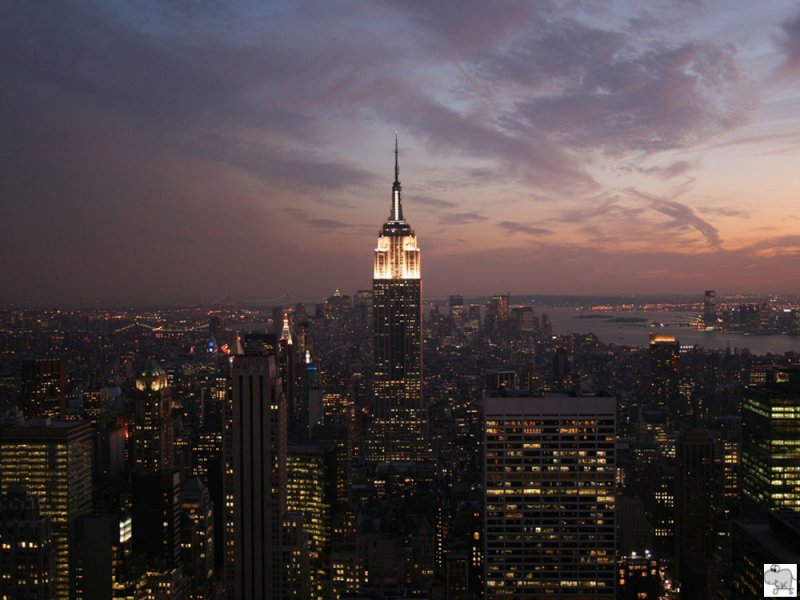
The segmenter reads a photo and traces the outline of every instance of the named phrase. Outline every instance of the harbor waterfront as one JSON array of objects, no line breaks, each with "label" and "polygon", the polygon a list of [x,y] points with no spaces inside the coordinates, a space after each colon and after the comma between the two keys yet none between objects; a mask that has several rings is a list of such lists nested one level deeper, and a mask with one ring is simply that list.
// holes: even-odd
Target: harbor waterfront
[{"label": "harbor waterfront", "polygon": [[675,336],[683,347],[698,345],[708,349],[748,349],[754,354],[783,354],[787,352],[800,352],[800,336],[782,335],[756,335],[719,331],[706,331],[693,326],[698,316],[698,312],[658,311],[610,311],[601,313],[566,307],[538,307],[537,314],[547,314],[550,318],[554,334],[559,335],[594,333],[602,343],[640,347],[648,346],[650,333],[655,332]]}]

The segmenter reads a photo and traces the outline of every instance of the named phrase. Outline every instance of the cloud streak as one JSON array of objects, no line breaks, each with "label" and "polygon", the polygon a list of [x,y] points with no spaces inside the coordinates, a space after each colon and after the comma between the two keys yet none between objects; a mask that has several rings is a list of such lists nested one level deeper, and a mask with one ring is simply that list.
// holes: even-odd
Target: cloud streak
[{"label": "cloud streak", "polygon": [[663,225],[668,228],[681,230],[694,229],[703,237],[711,248],[721,248],[722,241],[717,228],[707,221],[698,216],[691,207],[676,200],[656,197],[630,187],[626,192],[647,200],[651,209],[670,218],[670,220]]},{"label": "cloud streak", "polygon": [[530,224],[506,221],[497,222],[498,227],[510,234],[523,234],[536,237],[553,235],[554,231],[544,228],[535,226]]}]

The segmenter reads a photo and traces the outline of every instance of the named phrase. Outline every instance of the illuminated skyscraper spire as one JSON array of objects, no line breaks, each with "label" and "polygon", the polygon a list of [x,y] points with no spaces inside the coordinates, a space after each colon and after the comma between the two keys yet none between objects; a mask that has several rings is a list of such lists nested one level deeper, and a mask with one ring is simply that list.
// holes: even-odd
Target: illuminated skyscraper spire
[{"label": "illuminated skyscraper spire", "polygon": [[391,211],[389,219],[390,222],[403,222],[403,217],[401,199],[401,185],[399,179],[399,162],[398,139],[396,133],[395,140],[395,177],[392,189],[392,202]]},{"label": "illuminated skyscraper spire", "polygon": [[373,310],[375,366],[374,389],[375,404],[373,420],[367,442],[367,455],[369,461],[410,461],[423,460],[428,456],[425,437],[426,413],[422,396],[422,329],[420,252],[415,233],[403,217],[399,176],[399,149],[396,135],[395,144],[395,176],[392,188],[392,203],[390,215],[380,230],[374,257],[373,294]]},{"label": "illuminated skyscraper spire", "polygon": [[293,344],[289,322],[289,318],[287,313],[284,313],[282,329],[281,340],[285,340],[289,346]]}]

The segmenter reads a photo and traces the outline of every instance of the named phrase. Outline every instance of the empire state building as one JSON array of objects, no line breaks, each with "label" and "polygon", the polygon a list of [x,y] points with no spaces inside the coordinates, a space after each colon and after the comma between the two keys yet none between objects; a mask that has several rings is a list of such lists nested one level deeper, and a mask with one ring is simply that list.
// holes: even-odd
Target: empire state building
[{"label": "empire state building", "polygon": [[390,213],[379,234],[374,256],[373,298],[375,375],[374,380],[375,406],[373,423],[368,440],[368,459],[378,461],[412,461],[424,459],[426,455],[425,434],[426,413],[422,400],[422,323],[420,254],[415,233],[404,219],[399,178],[397,138],[395,144],[395,178],[393,183]]}]

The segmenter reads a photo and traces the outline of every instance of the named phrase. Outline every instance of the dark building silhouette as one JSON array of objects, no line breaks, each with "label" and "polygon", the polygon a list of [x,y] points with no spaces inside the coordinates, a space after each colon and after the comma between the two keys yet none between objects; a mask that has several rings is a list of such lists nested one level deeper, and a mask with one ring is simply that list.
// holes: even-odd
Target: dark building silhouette
[{"label": "dark building silhouette", "polygon": [[717,325],[717,308],[715,294],[715,290],[706,290],[704,295],[703,316],[703,324],[708,329],[715,328]]},{"label": "dark building silhouette", "polygon": [[276,335],[252,335],[243,338],[244,354],[235,357],[232,368],[232,394],[226,414],[224,483],[225,487],[225,577],[226,597],[248,600],[285,597],[287,589],[285,558],[282,551],[284,533],[282,525],[286,503],[286,477],[287,443],[286,405],[278,370]]},{"label": "dark building silhouette", "polygon": [[62,361],[58,359],[34,359],[23,361],[20,374],[20,404],[24,415],[27,419],[42,417],[63,418],[65,414],[67,380]]},{"label": "dark building silhouette", "polygon": [[191,599],[208,600],[216,597],[215,593],[214,520],[214,510],[208,490],[198,477],[191,477],[182,485],[180,494],[181,516],[180,551],[184,574],[189,580]]},{"label": "dark building silhouette", "polygon": [[150,564],[162,570],[166,567],[174,567],[180,564],[180,479],[177,471],[162,471],[157,473],[153,472],[134,473],[132,482],[133,553],[146,555]]},{"label": "dark building silhouette", "polygon": [[678,341],[675,337],[651,333],[649,345],[650,369],[650,401],[652,407],[663,411],[671,416],[675,416],[678,411],[679,385],[680,379],[680,349]]},{"label": "dark building silhouette", "polygon": [[706,567],[713,552],[716,500],[714,496],[714,442],[706,430],[681,432],[676,445],[675,498],[675,561],[677,574],[687,592],[694,597],[702,597],[705,591]]},{"label": "dark building silhouette", "polygon": [[[767,518],[738,520],[733,523],[732,545],[735,549],[732,562],[733,584],[733,600],[746,600],[763,597],[764,581],[764,565],[781,564],[800,564],[800,512],[782,510],[770,513]],[[793,585],[796,592],[798,584],[796,580]]]},{"label": "dark building silhouette", "polygon": [[116,598],[133,596],[145,564],[134,565],[132,545],[132,516],[128,513],[123,515],[95,514],[80,517],[75,524],[74,548],[79,566],[78,573],[78,583],[79,597],[95,600],[109,600]]}]

